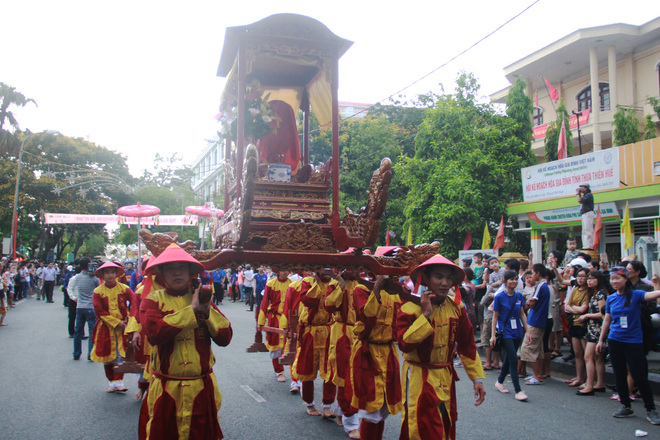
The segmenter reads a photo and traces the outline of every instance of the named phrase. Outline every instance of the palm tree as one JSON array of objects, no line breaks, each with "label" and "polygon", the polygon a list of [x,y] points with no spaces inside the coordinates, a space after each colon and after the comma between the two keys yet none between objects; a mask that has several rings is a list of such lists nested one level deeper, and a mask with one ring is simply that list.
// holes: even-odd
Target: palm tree
[{"label": "palm tree", "polygon": [[13,113],[8,109],[12,105],[23,107],[31,102],[37,105],[33,99],[27,98],[13,87],[11,87],[0,81],[0,153],[5,154],[11,150],[14,150],[18,145],[18,141],[14,135],[4,128],[6,122],[16,130],[20,129],[17,121]]}]

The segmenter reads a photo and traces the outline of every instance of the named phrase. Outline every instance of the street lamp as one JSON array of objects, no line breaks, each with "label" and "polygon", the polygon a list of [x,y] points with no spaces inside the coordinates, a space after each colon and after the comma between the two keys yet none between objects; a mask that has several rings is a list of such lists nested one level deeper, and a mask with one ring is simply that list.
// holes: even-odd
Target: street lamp
[{"label": "street lamp", "polygon": [[23,140],[20,146],[18,161],[18,169],[16,179],[15,192],[13,210],[11,234],[12,250],[12,254],[14,261],[16,258],[16,245],[17,223],[18,196],[20,183],[20,179],[22,164],[22,157],[24,145],[25,145],[27,140],[33,136],[39,134],[45,134],[58,135],[60,131],[52,130],[46,130],[41,132],[33,133],[28,134]]}]

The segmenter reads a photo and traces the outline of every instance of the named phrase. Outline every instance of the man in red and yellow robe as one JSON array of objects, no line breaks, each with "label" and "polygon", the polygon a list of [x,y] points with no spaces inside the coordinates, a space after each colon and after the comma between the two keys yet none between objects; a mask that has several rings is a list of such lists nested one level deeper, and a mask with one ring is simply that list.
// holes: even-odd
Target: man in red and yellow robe
[{"label": "man in red and yellow robe", "polygon": [[298,345],[294,366],[295,374],[302,383],[302,397],[307,405],[307,411],[309,415],[320,415],[314,404],[314,380],[318,373],[324,381],[323,386],[323,418],[333,418],[331,407],[335,399],[336,388],[328,374],[328,367],[327,360],[328,356],[330,327],[332,317],[325,307],[325,298],[337,291],[341,294],[341,288],[337,280],[331,278],[328,273],[324,272],[313,277],[307,277],[302,280],[300,295]]},{"label": "man in red and yellow robe", "polygon": [[482,381],[485,376],[474,338],[473,328],[459,295],[453,295],[464,276],[464,271],[442,256],[435,256],[415,269],[411,276],[429,287],[422,293],[419,303],[407,302],[403,305],[397,319],[398,341],[405,360],[403,366],[402,376],[404,395],[404,409],[400,440],[443,439],[454,439],[456,434],[455,422],[457,418],[455,381],[459,379],[454,369],[453,360],[456,350],[460,356],[465,371],[474,384],[476,405],[481,405],[485,395]]},{"label": "man in red and yellow robe", "polygon": [[117,391],[128,391],[123,382],[123,373],[115,373],[114,365],[122,362],[126,354],[126,339],[124,331],[128,318],[128,302],[132,299],[133,293],[127,285],[117,282],[117,277],[124,272],[122,267],[108,262],[95,271],[95,275],[104,282],[94,290],[92,299],[97,320],[92,334],[93,346],[90,358],[93,362],[103,363],[106,377],[109,383],[109,387],[106,391],[110,393]]},{"label": "man in red and yellow robe", "polygon": [[[288,277],[288,272],[284,271],[280,271],[277,277],[268,281],[264,290],[257,321],[258,329],[267,324],[270,327],[281,329],[288,329],[288,322],[287,318],[284,314],[284,306],[287,290],[292,281]],[[266,346],[269,351],[275,373],[279,382],[285,382],[283,365],[279,363],[286,341],[286,336],[278,333],[270,332],[266,332]]]},{"label": "man in red and yellow robe", "polygon": [[337,401],[338,407],[337,412],[339,419],[345,430],[351,438],[359,438],[359,422],[356,409],[351,407],[353,389],[351,385],[350,362],[352,348],[355,340],[354,327],[356,320],[356,314],[353,291],[358,284],[355,276],[346,270],[341,277],[346,281],[342,290],[337,289],[325,298],[326,311],[333,314],[333,323],[330,329],[330,338],[328,356],[328,373],[331,380],[337,387]]},{"label": "man in red and yellow robe", "polygon": [[395,415],[402,409],[398,351],[395,344],[396,338],[396,317],[402,302],[398,295],[381,294],[379,284],[374,285],[373,290],[363,284],[358,284],[353,291],[356,310],[356,321],[354,332],[357,338],[352,349],[351,364],[352,383],[353,388],[352,407],[359,409],[358,415],[362,420],[360,426],[361,439],[382,439],[384,428],[384,420],[390,414]]},{"label": "man in red and yellow robe", "polygon": [[[151,368],[150,361],[151,345],[146,337],[141,323],[140,312],[140,308],[142,296],[144,289],[144,279],[137,286],[131,302],[130,314],[126,328],[125,333],[128,339],[128,343],[132,345],[134,352],[134,361],[144,365],[143,373],[138,376],[138,385],[139,391],[135,396],[136,400],[141,400],[148,389],[149,381],[151,377]],[[159,290],[163,289],[161,280],[160,284],[155,278],[155,276],[151,275],[152,281],[151,290]]]},{"label": "man in red and yellow robe", "polygon": [[140,439],[222,439],[223,435],[218,422],[218,413],[222,398],[213,369],[215,359],[210,342],[226,347],[232,339],[232,329],[228,320],[211,301],[211,292],[203,289],[204,285],[193,289],[198,282],[193,276],[201,272],[204,267],[174,243],[157,257],[151,266],[147,268],[147,273],[161,273],[165,289],[150,292],[141,302],[140,315],[144,332],[151,345],[151,365],[152,375],[147,396],[142,405],[139,433]]}]

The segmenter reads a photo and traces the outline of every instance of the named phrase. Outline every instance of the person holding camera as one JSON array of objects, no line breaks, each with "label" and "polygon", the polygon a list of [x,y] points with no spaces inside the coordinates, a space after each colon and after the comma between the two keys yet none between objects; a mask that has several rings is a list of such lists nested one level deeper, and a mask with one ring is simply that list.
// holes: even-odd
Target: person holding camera
[{"label": "person holding camera", "polygon": [[582,222],[582,249],[592,249],[594,240],[594,220],[595,216],[594,209],[594,198],[588,183],[583,183],[576,189],[577,195],[577,201],[582,205],[580,211]]}]

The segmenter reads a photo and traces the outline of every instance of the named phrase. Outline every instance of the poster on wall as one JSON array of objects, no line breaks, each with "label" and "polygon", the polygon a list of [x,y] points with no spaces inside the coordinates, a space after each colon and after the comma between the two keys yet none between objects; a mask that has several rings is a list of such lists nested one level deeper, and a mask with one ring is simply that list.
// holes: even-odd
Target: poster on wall
[{"label": "poster on wall", "polygon": [[521,169],[523,196],[525,202],[575,195],[576,189],[580,184],[588,183],[593,191],[619,188],[620,184],[619,177],[619,147],[614,147],[608,149],[533,166]]}]

